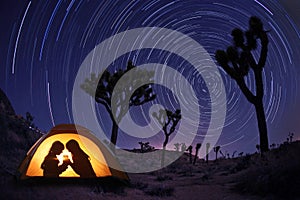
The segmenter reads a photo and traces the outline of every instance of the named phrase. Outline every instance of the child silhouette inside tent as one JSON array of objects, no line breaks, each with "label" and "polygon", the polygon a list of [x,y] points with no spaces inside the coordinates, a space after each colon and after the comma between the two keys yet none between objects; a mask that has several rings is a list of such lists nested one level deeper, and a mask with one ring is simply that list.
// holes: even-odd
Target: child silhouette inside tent
[{"label": "child silhouette inside tent", "polygon": [[41,167],[43,170],[43,176],[46,177],[59,177],[59,175],[67,169],[70,162],[71,161],[67,161],[62,164],[63,165],[58,166],[59,162],[57,155],[61,154],[64,148],[64,146],[61,142],[57,141],[55,141],[52,145],[47,156],[45,158],[41,166]]},{"label": "child silhouette inside tent", "polygon": [[72,157],[73,163],[69,161],[68,163],[72,168],[78,175],[83,178],[87,178],[96,177],[96,175],[90,162],[90,158],[80,147],[77,141],[72,139],[67,142],[66,147],[72,154]]}]

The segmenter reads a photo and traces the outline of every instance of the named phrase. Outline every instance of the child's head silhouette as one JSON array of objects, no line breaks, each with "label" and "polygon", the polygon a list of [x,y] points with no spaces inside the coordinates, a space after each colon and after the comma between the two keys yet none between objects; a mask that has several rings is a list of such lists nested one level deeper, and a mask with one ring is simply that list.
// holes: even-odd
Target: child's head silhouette
[{"label": "child's head silhouette", "polygon": [[52,145],[50,149],[50,153],[56,154],[56,155],[61,153],[63,151],[64,147],[64,146],[61,142],[57,141],[55,141]]},{"label": "child's head silhouette", "polygon": [[68,141],[66,145],[66,148],[71,152],[76,152],[80,150],[81,150],[81,149],[77,141],[73,139],[69,141]]}]

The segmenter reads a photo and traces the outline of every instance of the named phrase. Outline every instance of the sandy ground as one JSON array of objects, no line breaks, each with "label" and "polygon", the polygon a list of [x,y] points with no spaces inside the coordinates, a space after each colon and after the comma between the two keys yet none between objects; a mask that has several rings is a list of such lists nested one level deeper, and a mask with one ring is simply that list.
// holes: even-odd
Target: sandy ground
[{"label": "sandy ground", "polygon": [[241,173],[229,174],[230,167],[234,165],[235,161],[231,160],[221,160],[217,162],[210,161],[208,164],[200,161],[195,165],[190,164],[187,155],[183,155],[181,158],[171,165],[161,170],[149,173],[135,174],[129,174],[131,185],[116,191],[104,191],[103,187],[78,185],[61,185],[25,184],[16,180],[11,176],[4,173],[1,179],[1,199],[5,198],[12,199],[118,199],[122,200],[143,199],[187,199],[191,200],[196,199],[214,200],[221,199],[228,199],[232,200],[239,199],[246,199],[253,200],[262,198],[252,196],[239,194],[232,190],[237,178]]},{"label": "sandy ground", "polygon": [[[27,182],[21,181],[15,178],[12,164],[5,165],[1,162],[0,173],[1,177],[0,186],[0,199],[75,199],[97,199],[138,200],[143,199],[147,200],[154,199],[187,199],[191,200],[196,199],[214,200],[225,199],[231,200],[240,199],[252,200],[263,199],[269,200],[282,199],[300,199],[299,187],[300,183],[300,173],[299,169],[300,163],[299,155],[300,145],[300,141],[293,144],[287,145],[280,149],[276,149],[263,156],[256,154],[230,159],[220,159],[206,163],[202,160],[197,160],[196,166],[189,163],[189,157],[186,153],[169,166],[157,171],[146,173],[129,173],[130,181],[130,185],[123,187],[116,187],[116,183],[109,187],[103,187],[96,184],[83,184],[76,181],[68,182],[68,184],[62,183],[57,184],[53,183]],[[262,187],[266,187],[262,191],[269,191],[268,194],[261,194],[261,196],[251,195],[251,188],[258,192]],[[246,184],[239,189],[236,186],[242,183]],[[282,191],[275,196],[272,194],[282,189]],[[4,157],[0,156],[0,160],[4,160]]]}]

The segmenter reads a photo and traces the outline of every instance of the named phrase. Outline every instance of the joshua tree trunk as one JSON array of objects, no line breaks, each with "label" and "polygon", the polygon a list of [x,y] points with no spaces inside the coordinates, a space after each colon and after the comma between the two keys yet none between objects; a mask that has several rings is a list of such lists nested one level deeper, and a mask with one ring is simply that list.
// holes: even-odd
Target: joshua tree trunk
[{"label": "joshua tree trunk", "polygon": [[217,160],[217,156],[219,151],[220,151],[220,146],[217,146],[213,148],[216,154],[216,159],[214,160]]},{"label": "joshua tree trunk", "polygon": [[117,138],[118,134],[118,126],[116,122],[115,121],[114,119],[113,121],[112,130],[111,139],[111,143],[115,145],[116,145]]},{"label": "joshua tree trunk", "polygon": [[207,143],[206,146],[206,163],[208,163],[209,155],[209,153],[210,143]]},{"label": "joshua tree trunk", "polygon": [[167,144],[169,139],[169,135],[167,134],[165,134],[166,138],[165,136],[165,140],[163,144],[163,145],[164,150]]},{"label": "joshua tree trunk", "polygon": [[189,151],[189,160],[191,164],[192,162],[192,149],[193,149],[192,145],[190,145],[187,150]]},{"label": "joshua tree trunk", "polygon": [[162,168],[164,165],[165,151],[166,147],[164,145],[162,152],[161,165]]},{"label": "joshua tree trunk", "polygon": [[262,100],[258,101],[254,104],[256,111],[258,126],[259,129],[260,143],[261,152],[265,152],[268,151],[269,147],[268,141],[267,128],[265,115],[264,108]]},{"label": "joshua tree trunk", "polygon": [[198,156],[198,152],[201,146],[201,143],[197,143],[196,146],[196,151],[193,163],[194,166],[195,164]]},{"label": "joshua tree trunk", "polygon": [[196,151],[193,163],[194,166],[195,164],[197,159],[198,153],[197,149]]},{"label": "joshua tree trunk", "polygon": [[163,144],[162,156],[161,163],[161,167],[165,166],[164,165],[165,157],[166,146],[168,142],[169,138],[168,134],[165,134],[166,138],[165,136],[165,140]]},{"label": "joshua tree trunk", "polygon": [[103,104],[105,107],[112,120],[112,129],[111,134],[110,145],[109,145],[111,150],[114,152],[115,152],[115,148],[117,140],[118,133],[118,129],[119,129],[118,125],[115,120],[110,108],[105,102],[101,101],[99,103]]}]

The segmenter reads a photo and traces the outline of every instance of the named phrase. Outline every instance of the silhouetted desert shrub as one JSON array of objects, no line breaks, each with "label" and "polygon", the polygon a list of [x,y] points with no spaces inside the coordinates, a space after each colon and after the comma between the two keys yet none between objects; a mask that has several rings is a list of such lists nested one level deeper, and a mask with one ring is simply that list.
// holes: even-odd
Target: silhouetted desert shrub
[{"label": "silhouetted desert shrub", "polygon": [[177,165],[179,164],[175,162],[173,163],[168,166],[167,165],[166,172],[171,173],[176,173],[177,172],[179,167],[181,166]]},{"label": "silhouetted desert shrub", "polygon": [[146,173],[152,176],[156,176],[160,173],[157,171],[153,171],[148,173]]},{"label": "silhouetted desert shrub", "polygon": [[157,179],[155,180],[160,181],[172,180],[174,179],[170,176],[166,175],[161,175],[157,176]]},{"label": "silhouetted desert shrub", "polygon": [[230,170],[231,173],[235,173],[243,170],[248,168],[249,167],[251,162],[250,163],[251,159],[251,155],[248,155],[247,153],[247,155],[238,160],[237,164]]},{"label": "silhouetted desert shrub", "polygon": [[138,181],[136,182],[132,182],[130,186],[133,188],[137,189],[142,190],[146,189],[148,187],[148,183],[142,182],[143,181]]},{"label": "silhouetted desert shrub", "polygon": [[208,181],[209,177],[209,174],[207,173],[205,173],[201,178],[202,181]]},{"label": "silhouetted desert shrub", "polygon": [[183,166],[180,168],[181,169],[177,171],[177,174],[180,174],[182,176],[194,176],[193,169],[191,166]]},{"label": "silhouetted desert shrub", "polygon": [[98,185],[96,185],[92,190],[93,193],[99,194],[103,194],[104,192],[104,190],[102,186]]},{"label": "silhouetted desert shrub", "polygon": [[145,193],[152,196],[165,197],[172,196],[174,191],[174,188],[165,186],[157,186],[153,187],[145,191]]}]

